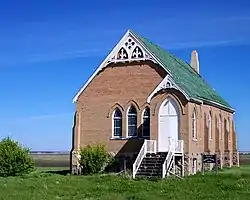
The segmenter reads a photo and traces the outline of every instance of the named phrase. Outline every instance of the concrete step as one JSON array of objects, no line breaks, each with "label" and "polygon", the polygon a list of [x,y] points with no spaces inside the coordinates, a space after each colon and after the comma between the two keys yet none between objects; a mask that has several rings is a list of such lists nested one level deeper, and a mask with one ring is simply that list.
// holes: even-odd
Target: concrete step
[{"label": "concrete step", "polygon": [[150,159],[144,158],[142,161],[142,163],[160,163],[158,164],[163,163],[164,163],[165,159]]},{"label": "concrete step", "polygon": [[143,159],[139,168],[137,172],[136,177],[162,177],[162,165],[164,162],[166,158],[167,154],[167,152],[158,152],[156,153],[147,153],[145,157]]},{"label": "concrete step", "polygon": [[145,168],[147,169],[138,169],[138,173],[142,172],[146,172],[145,173],[147,172],[150,173],[162,173],[162,169],[157,168],[159,169],[151,169]]},{"label": "concrete step", "polygon": [[149,177],[153,177],[151,176],[157,177],[161,177],[162,175],[162,173],[154,172],[139,172],[135,175],[138,177],[139,176],[144,177],[142,176],[146,177],[144,176]]}]

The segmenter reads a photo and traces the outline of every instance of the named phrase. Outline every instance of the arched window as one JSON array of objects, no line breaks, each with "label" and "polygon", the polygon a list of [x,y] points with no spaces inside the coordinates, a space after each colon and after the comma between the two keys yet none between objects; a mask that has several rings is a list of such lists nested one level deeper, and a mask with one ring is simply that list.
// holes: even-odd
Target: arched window
[{"label": "arched window", "polygon": [[193,139],[197,139],[197,129],[196,116],[196,112],[194,108],[192,115],[192,135]]},{"label": "arched window", "polygon": [[116,108],[113,114],[113,136],[116,137],[122,137],[122,114],[119,108]]},{"label": "arched window", "polygon": [[142,127],[142,136],[145,137],[149,137],[150,135],[150,112],[149,108],[146,108],[143,112]]},{"label": "arched window", "polygon": [[131,106],[128,111],[127,116],[127,133],[128,137],[132,137],[137,136],[137,112],[134,106]]},{"label": "arched window", "polygon": [[227,118],[226,123],[226,129],[228,133],[229,131],[229,120]]},{"label": "arched window", "polygon": [[230,142],[230,119],[228,118],[226,122],[226,127],[228,135],[228,139]]},{"label": "arched window", "polygon": [[222,124],[221,126],[222,118],[221,120],[221,115],[220,113],[218,120],[218,129],[219,133],[219,137],[222,141]]},{"label": "arched window", "polygon": [[208,121],[208,131],[209,139],[212,139],[212,120],[211,111],[209,112]]}]

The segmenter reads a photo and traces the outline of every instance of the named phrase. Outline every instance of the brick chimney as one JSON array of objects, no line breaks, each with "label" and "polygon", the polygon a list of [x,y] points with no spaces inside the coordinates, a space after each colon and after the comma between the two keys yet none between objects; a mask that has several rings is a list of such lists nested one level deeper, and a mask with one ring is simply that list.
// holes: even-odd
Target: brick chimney
[{"label": "brick chimney", "polygon": [[191,59],[190,64],[193,69],[199,74],[199,65],[198,54],[196,50],[193,50],[191,54]]}]

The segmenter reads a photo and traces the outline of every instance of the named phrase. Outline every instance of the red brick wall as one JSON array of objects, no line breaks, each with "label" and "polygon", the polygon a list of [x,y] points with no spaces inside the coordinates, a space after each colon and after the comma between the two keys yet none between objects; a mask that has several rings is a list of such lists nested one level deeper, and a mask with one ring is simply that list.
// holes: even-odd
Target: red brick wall
[{"label": "red brick wall", "polygon": [[[98,142],[105,144],[110,152],[131,153],[139,151],[143,140],[139,139],[129,140],[125,139],[121,140],[112,140],[112,115],[113,111],[117,106],[121,109],[123,117],[123,138],[126,138],[126,112],[129,106],[133,104],[137,110],[137,119],[138,129],[140,128],[143,110],[147,105],[150,109],[151,119],[150,123],[151,135],[151,139],[158,140],[158,111],[161,104],[168,96],[172,97],[178,104],[180,112],[180,129],[181,139],[184,140],[184,151],[191,157],[196,157],[205,151],[209,151],[213,153],[217,151],[224,152],[228,143],[228,150],[232,151],[235,142],[232,122],[233,118],[232,114],[214,107],[206,105],[198,105],[187,101],[181,93],[173,89],[167,90],[156,95],[152,99],[150,105],[146,104],[146,99],[155,88],[162,80],[167,73],[160,67],[150,62],[144,62],[142,63],[136,63],[127,65],[123,64],[110,65],[99,73],[92,81],[85,90],[79,97],[76,103],[76,111],[74,133],[74,149],[78,149],[87,145]],[[197,140],[192,140],[192,111],[196,108]],[[209,111],[212,113],[212,139],[208,139],[208,132],[207,123]],[[222,129],[222,140],[217,136],[218,132],[217,121],[220,113],[222,117],[221,123]],[[226,135],[224,119],[230,119],[230,130],[229,137]]]},{"label": "red brick wall", "polygon": [[112,115],[113,111],[117,106],[121,109],[123,117],[123,137],[126,138],[126,112],[128,107],[133,104],[137,110],[138,129],[141,123],[141,115],[144,109],[147,105],[146,100],[149,95],[160,82],[166,74],[163,69],[149,62],[146,62],[142,64],[134,64],[110,66],[106,68],[97,76],[93,80],[81,95],[76,103],[76,107],[77,113],[81,112],[81,117],[80,121],[77,114],[76,120],[79,126],[80,123],[80,130],[75,129],[75,134],[80,133],[80,141],[77,142],[83,147],[88,144],[99,142],[103,143],[107,146],[109,151],[114,152],[122,151],[123,152],[131,152],[138,151],[140,148],[141,142],[124,140],[111,140],[112,132]]}]

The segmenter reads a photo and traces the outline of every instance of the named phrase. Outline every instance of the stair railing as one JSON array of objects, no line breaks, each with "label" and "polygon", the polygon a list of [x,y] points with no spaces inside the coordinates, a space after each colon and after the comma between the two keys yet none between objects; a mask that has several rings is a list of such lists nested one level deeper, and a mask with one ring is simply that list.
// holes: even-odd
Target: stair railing
[{"label": "stair railing", "polygon": [[169,170],[171,163],[172,159],[173,159],[175,147],[175,143],[171,140],[169,140],[169,148],[168,153],[164,162],[162,166],[162,178],[165,178],[166,175],[168,170]]},{"label": "stair railing", "polygon": [[184,148],[183,144],[184,146],[184,141],[182,140],[178,140],[174,141],[171,141],[176,144],[174,144],[175,146],[175,150],[174,148],[175,153],[183,153]]},{"label": "stair railing", "polygon": [[139,153],[133,165],[133,178],[135,178],[135,176],[138,170],[143,159],[146,155],[148,153],[156,153],[157,143],[156,145],[156,140],[145,140]]}]

